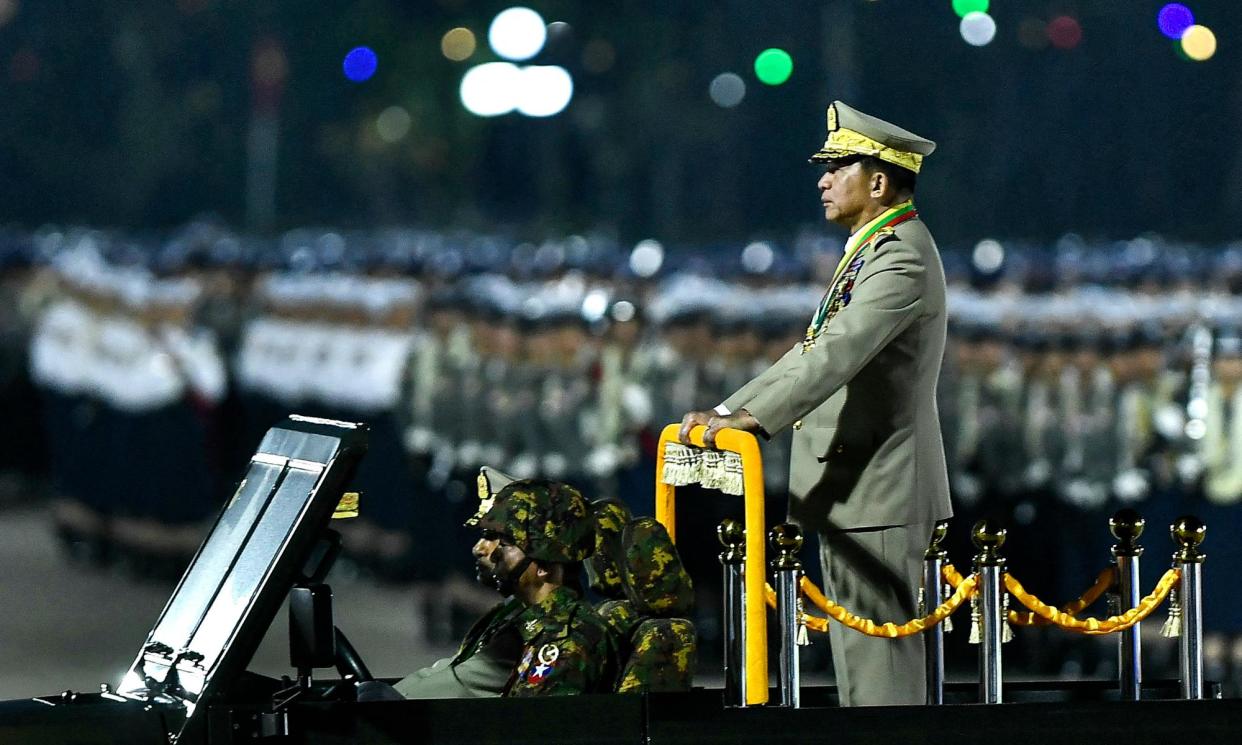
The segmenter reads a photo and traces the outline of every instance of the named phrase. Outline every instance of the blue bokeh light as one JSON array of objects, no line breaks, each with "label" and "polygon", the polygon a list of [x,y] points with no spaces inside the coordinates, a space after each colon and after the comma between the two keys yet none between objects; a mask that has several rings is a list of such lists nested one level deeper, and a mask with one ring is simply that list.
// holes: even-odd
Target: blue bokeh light
[{"label": "blue bokeh light", "polygon": [[378,58],[374,51],[367,47],[363,46],[352,49],[345,57],[343,65],[345,77],[354,82],[363,82],[369,79],[375,74],[378,64]]},{"label": "blue bokeh light", "polygon": [[1170,3],[1163,6],[1158,13],[1157,18],[1158,26],[1162,34],[1171,39],[1179,40],[1190,26],[1194,25],[1195,21],[1192,11],[1185,5],[1178,3]]}]

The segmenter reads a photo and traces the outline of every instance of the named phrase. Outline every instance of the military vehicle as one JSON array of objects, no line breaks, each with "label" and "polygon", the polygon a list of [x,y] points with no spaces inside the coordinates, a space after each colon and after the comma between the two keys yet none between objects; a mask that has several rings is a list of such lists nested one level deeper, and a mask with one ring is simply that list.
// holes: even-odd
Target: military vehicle
[{"label": "military vehicle", "polygon": [[[1176,700],[1176,683],[1146,683],[1143,702],[1118,701],[1114,684],[1103,682],[1006,683],[1006,705],[977,705],[975,684],[948,685],[943,706],[839,708],[832,687],[803,687],[800,708],[725,705],[725,691],[707,688],[676,694],[620,694],[538,699],[368,700],[373,676],[333,620],[330,589],[323,582],[340,548],[340,537],[329,527],[333,514],[353,509],[347,490],[351,475],[366,451],[367,427],[363,424],[294,416],[267,432],[234,496],[227,502],[120,683],[90,692],[71,692],[0,703],[0,744],[233,745],[243,743],[427,743],[449,745],[536,743],[543,745],[687,745],[691,743],[798,743],[828,740],[834,743],[984,743],[1028,741],[1166,743],[1175,740],[1232,741],[1242,720],[1242,700]],[[291,675],[278,680],[246,671],[252,655],[287,598],[289,605]]]}]

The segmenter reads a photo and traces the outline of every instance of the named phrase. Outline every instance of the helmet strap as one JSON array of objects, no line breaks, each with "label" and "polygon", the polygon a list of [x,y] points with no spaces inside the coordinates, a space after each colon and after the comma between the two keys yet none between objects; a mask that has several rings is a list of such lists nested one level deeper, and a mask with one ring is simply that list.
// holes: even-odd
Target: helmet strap
[{"label": "helmet strap", "polygon": [[517,590],[519,579],[533,561],[531,557],[525,555],[510,571],[504,572],[499,570],[499,562],[496,562],[498,570],[494,575],[496,589],[506,597],[513,596]]}]

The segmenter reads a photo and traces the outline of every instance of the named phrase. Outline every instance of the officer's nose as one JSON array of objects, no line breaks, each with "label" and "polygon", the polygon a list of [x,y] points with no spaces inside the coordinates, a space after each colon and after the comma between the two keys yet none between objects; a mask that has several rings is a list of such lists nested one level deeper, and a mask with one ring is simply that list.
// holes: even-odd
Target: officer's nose
[{"label": "officer's nose", "polygon": [[817,183],[818,189],[822,191],[829,189],[831,185],[832,172],[827,171],[822,174]]},{"label": "officer's nose", "polygon": [[494,551],[496,541],[481,537],[474,545],[472,552],[475,558],[482,558],[486,556],[490,556]]}]

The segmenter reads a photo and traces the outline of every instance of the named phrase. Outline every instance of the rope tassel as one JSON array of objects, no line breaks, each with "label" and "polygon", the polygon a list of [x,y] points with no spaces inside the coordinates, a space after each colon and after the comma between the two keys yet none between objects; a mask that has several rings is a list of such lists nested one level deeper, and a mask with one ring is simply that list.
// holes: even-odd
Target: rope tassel
[{"label": "rope tassel", "polygon": [[1008,611],[1009,607],[1009,595],[1006,593],[1002,593],[1002,607],[1001,616],[1003,620],[1001,625],[1002,637],[1002,644],[1011,642],[1014,637],[1013,629],[1011,624],[1008,619],[1009,617]]},{"label": "rope tassel", "polygon": [[1161,635],[1166,638],[1175,638],[1180,637],[1182,625],[1182,611],[1178,591],[1175,589],[1170,592],[1170,605],[1169,614],[1161,630]]},{"label": "rope tassel", "polygon": [[798,624],[798,628],[796,636],[796,642],[797,646],[810,646],[810,641],[807,628],[807,616],[804,612],[803,605],[803,601],[800,596],[796,601]]},{"label": "rope tassel", "polygon": [[982,640],[982,628],[983,622],[978,595],[972,595],[971,600],[971,629],[968,641],[971,644],[980,644]]},{"label": "rope tassel", "polygon": [[[954,627],[951,616],[946,616],[942,622],[943,629],[944,633],[951,633]],[[942,597],[948,597],[952,595],[953,590],[950,585],[946,583],[943,588]]]}]

